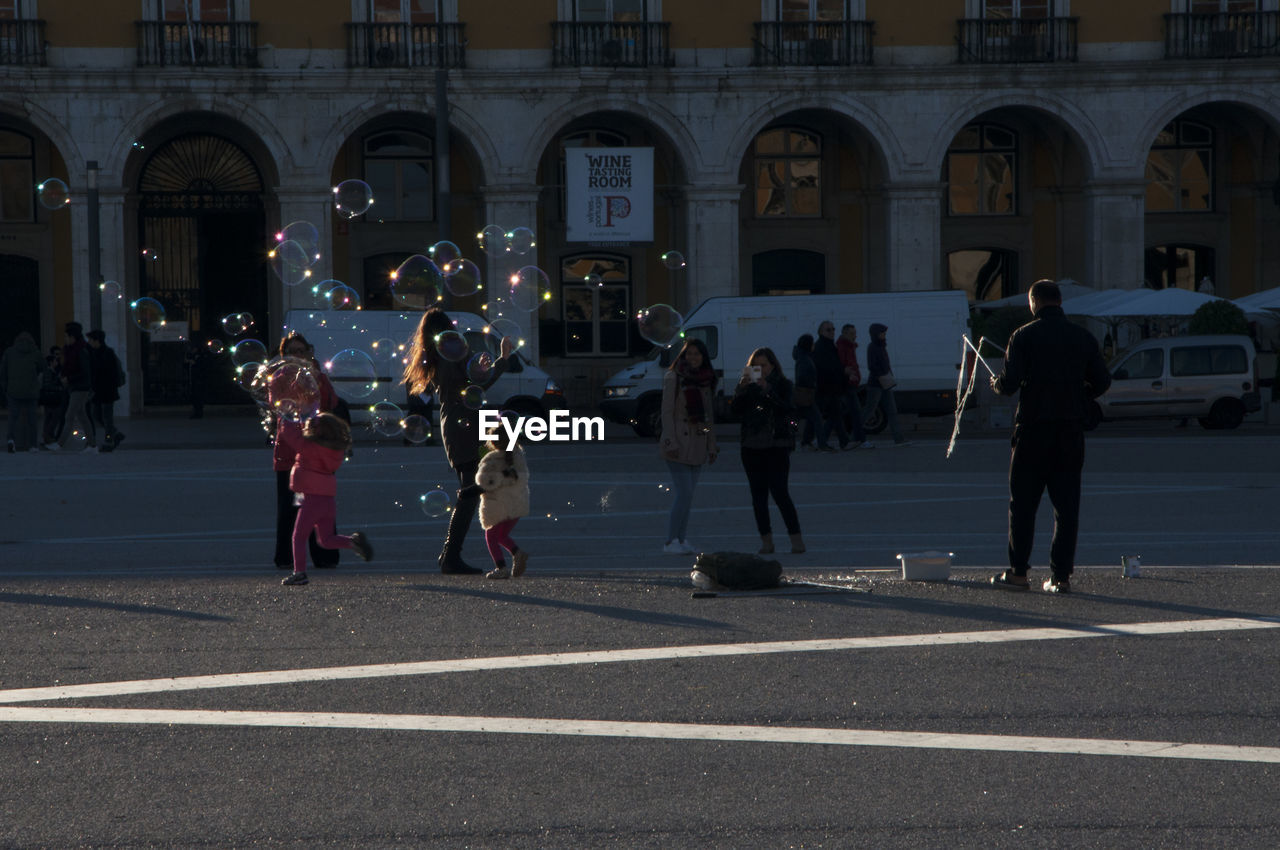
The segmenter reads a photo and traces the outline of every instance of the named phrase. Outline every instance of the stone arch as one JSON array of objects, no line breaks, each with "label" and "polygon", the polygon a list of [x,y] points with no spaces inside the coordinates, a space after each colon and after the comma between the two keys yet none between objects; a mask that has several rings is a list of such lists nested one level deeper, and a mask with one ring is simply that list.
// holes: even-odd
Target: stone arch
[{"label": "stone arch", "polygon": [[940,174],[947,151],[956,135],[968,124],[980,116],[997,109],[1016,109],[1032,111],[1054,119],[1073,140],[1081,153],[1086,172],[1083,176],[1086,183],[1094,178],[1114,159],[1100,131],[1090,116],[1068,100],[1049,93],[1039,93],[1033,98],[1020,94],[1003,93],[967,100],[954,110],[941,121],[927,153],[926,160],[931,173]]},{"label": "stone arch", "polygon": [[80,175],[84,173],[86,160],[79,146],[67,128],[53,115],[31,100],[0,96],[0,113],[20,122],[25,122],[33,129],[41,133],[54,145],[66,166],[70,175]]},{"label": "stone arch", "polygon": [[1148,121],[1135,131],[1129,155],[1138,168],[1144,163],[1152,144],[1160,130],[1177,117],[1188,111],[1202,106],[1219,105],[1234,105],[1245,109],[1268,125],[1274,135],[1280,135],[1280,113],[1272,99],[1242,89],[1205,87],[1189,91],[1185,91],[1171,97],[1151,112]]}]

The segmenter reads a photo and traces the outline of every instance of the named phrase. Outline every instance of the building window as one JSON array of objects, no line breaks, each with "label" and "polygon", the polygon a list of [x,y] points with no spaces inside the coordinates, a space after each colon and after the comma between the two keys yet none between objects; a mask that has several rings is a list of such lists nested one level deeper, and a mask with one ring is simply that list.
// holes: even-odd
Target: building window
[{"label": "building window", "polygon": [[1226,13],[1235,14],[1261,11],[1262,4],[1257,0],[1190,0],[1189,12],[1193,14],[1205,14]]},{"label": "building window", "polygon": [[1055,3],[1051,0],[984,0],[983,5],[983,17],[987,19],[1001,20],[1018,19],[1041,19],[1055,17]]},{"label": "building window", "polygon": [[407,130],[394,130],[371,135],[364,140],[364,176],[378,202],[375,211],[379,221],[428,221],[434,218],[433,145],[429,138]]},{"label": "building window", "polygon": [[33,157],[33,144],[30,137],[13,131],[0,130],[0,222],[34,222],[34,209],[33,196],[35,183]]},{"label": "building window", "polygon": [[1146,249],[1145,255],[1145,284],[1153,289],[1176,288],[1196,291],[1200,280],[1208,276],[1212,280],[1215,276],[1215,250],[1210,246],[1190,244],[1169,244]]},{"label": "building window", "polygon": [[626,137],[613,131],[599,129],[590,129],[568,134],[561,138],[558,157],[559,191],[559,214],[561,222],[565,220],[567,202],[566,197],[567,173],[565,152],[567,148],[586,147],[626,147],[630,141]]},{"label": "building window", "polygon": [[1205,212],[1213,209],[1212,172],[1214,145],[1214,134],[1210,127],[1190,121],[1174,121],[1161,131],[1149,152],[1146,169],[1146,211],[1151,212]]},{"label": "building window", "polygon": [[373,23],[392,23],[425,24],[437,23],[443,20],[440,7],[440,0],[369,0],[369,21]]},{"label": "building window", "polygon": [[646,21],[646,0],[576,0],[574,11],[574,20],[580,22],[598,22],[637,23]]},{"label": "building window", "polygon": [[611,255],[578,255],[565,258],[561,265],[561,298],[564,329],[564,351],[567,356],[625,356],[628,352],[628,338],[630,311],[630,264],[628,258]]},{"label": "building window", "polygon": [[992,124],[973,124],[966,127],[956,136],[948,150],[945,179],[948,184],[949,210],[950,215],[1013,215],[1017,214],[1016,195],[1016,163],[1017,133],[1007,128]]},{"label": "building window", "polygon": [[820,22],[850,20],[847,0],[777,0],[777,19],[783,22],[807,22],[816,21]]},{"label": "building window", "polygon": [[228,22],[234,20],[234,0],[160,0],[160,20],[169,23],[206,22]]},{"label": "building window", "polygon": [[763,218],[782,217],[819,217],[821,213],[821,137],[817,134],[800,128],[776,128],[759,133],[754,143],[756,215]]},{"label": "building window", "polygon": [[1017,293],[1016,254],[1010,251],[992,248],[975,248],[953,251],[947,254],[948,285],[950,289],[966,292],[970,301],[976,302],[999,299]]}]

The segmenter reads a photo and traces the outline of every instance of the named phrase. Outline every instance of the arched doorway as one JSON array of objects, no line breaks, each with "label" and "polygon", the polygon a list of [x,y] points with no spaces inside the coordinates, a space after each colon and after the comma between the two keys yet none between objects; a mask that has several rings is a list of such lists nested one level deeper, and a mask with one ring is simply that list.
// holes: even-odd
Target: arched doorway
[{"label": "arched doorway", "polygon": [[[240,146],[223,137],[206,133],[178,135],[159,146],[143,165],[138,182],[138,231],[139,295],[154,298],[165,307],[168,324],[166,332],[143,335],[141,352],[145,404],[174,404],[187,402],[191,396],[185,357],[188,344],[200,344],[221,334],[221,317],[233,313],[249,312],[255,317],[255,331],[264,335],[270,327],[263,246],[267,244],[262,175],[252,159]],[[220,357],[210,375],[204,398],[213,403],[247,402],[246,396],[230,383],[230,364]]]},{"label": "arched doorway", "polygon": [[41,323],[39,273],[39,263],[34,258],[0,253],[0,301],[6,305],[6,309],[0,312],[0,351],[7,350],[19,333],[26,330],[39,340]]}]

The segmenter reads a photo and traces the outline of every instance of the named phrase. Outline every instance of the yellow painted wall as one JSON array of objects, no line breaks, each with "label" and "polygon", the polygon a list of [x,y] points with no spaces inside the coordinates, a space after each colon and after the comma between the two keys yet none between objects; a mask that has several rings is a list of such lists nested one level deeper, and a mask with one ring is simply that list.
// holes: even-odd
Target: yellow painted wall
[{"label": "yellow painted wall", "polygon": [[955,44],[957,21],[965,16],[965,0],[867,0],[867,18],[875,23],[875,41],[877,45],[890,46],[934,46]]},{"label": "yellow painted wall", "polygon": [[1255,251],[1257,244],[1255,199],[1250,197],[1233,198],[1230,204],[1231,238],[1229,265],[1230,281],[1226,292],[1217,281],[1215,295],[1230,298],[1235,298],[1250,294],[1263,286],[1261,281],[1256,280]]},{"label": "yellow painted wall", "polygon": [[504,49],[549,49],[551,45],[551,23],[557,19],[556,0],[522,0],[515,2],[508,0],[459,0],[459,20],[465,24],[469,50]]},{"label": "yellow painted wall", "polygon": [[[80,316],[74,315],[73,297],[72,293],[74,272],[73,262],[66,261],[74,256],[72,248],[72,218],[70,209],[46,210],[37,204],[38,220],[47,222],[52,232],[53,251],[52,278],[54,297],[54,343],[63,343],[62,328],[66,321],[80,321],[86,331],[90,329],[88,315]],[[78,185],[68,177],[66,165],[55,145],[49,144],[50,176],[60,179],[67,183],[71,190],[72,203],[84,203],[84,185]]]},{"label": "yellow painted wall", "polygon": [[1043,278],[1057,279],[1058,213],[1058,204],[1046,190],[1056,186],[1058,182],[1054,167],[1052,152],[1044,140],[1037,137],[1032,146],[1032,160],[1031,164],[1033,189],[1032,208],[1032,255],[1030,268],[1019,274],[1029,282]]},{"label": "yellow painted wall", "polygon": [[760,20],[760,7],[758,3],[744,2],[728,3],[700,2],[663,3],[663,19],[670,22],[670,45],[673,49],[696,48],[738,48],[751,46],[754,33],[753,22]]},{"label": "yellow painted wall", "polygon": [[83,0],[42,0],[38,5],[38,17],[46,21],[45,37],[52,46],[63,47],[135,47],[137,43],[135,21],[141,18],[141,4],[134,0],[96,0],[90,3]]},{"label": "yellow painted wall", "polygon": [[258,22],[258,43],[284,49],[346,49],[346,32],[345,23],[351,21],[351,0],[271,0],[251,4],[251,19]]},{"label": "yellow painted wall", "polygon": [[1079,18],[1078,37],[1080,42],[1125,42],[1164,41],[1164,21],[1162,15],[1169,12],[1171,7],[1168,0],[1072,0],[1070,7],[1070,16]]}]

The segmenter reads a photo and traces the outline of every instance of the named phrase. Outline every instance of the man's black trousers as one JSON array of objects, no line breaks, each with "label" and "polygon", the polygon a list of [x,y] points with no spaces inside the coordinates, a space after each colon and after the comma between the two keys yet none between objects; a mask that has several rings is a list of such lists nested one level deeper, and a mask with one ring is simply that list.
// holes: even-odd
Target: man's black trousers
[{"label": "man's black trousers", "polygon": [[1015,574],[1024,575],[1029,571],[1036,516],[1042,495],[1047,489],[1054,511],[1055,522],[1050,554],[1050,568],[1055,576],[1068,577],[1073,571],[1079,521],[1081,476],[1084,459],[1084,434],[1079,422],[1049,422],[1015,427],[1009,475],[1010,494],[1008,555],[1010,568]]}]

